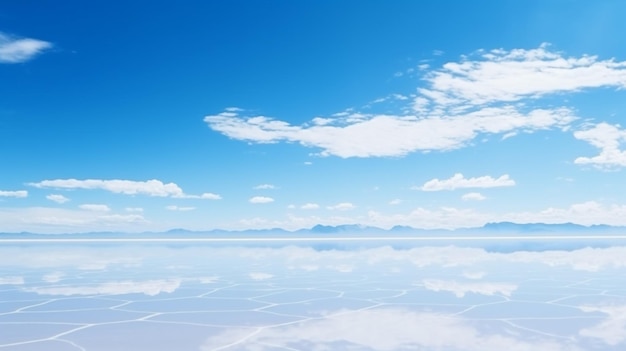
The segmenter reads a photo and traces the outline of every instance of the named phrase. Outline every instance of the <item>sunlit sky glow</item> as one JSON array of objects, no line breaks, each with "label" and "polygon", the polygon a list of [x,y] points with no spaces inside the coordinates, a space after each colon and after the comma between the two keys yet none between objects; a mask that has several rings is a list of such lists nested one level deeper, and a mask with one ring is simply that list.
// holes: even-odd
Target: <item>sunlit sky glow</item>
[{"label": "sunlit sky glow", "polygon": [[621,126],[626,106],[626,44],[623,1],[529,1],[467,2],[449,1],[376,3],[344,1],[254,3],[190,1],[183,6],[151,1],[111,2],[12,3],[0,5],[0,152],[0,232],[28,231],[49,233],[109,230],[133,232],[176,228],[211,229],[307,228],[316,225],[362,224],[388,228],[398,224],[424,228],[474,227],[497,221],[626,225],[626,185],[622,173],[626,163],[626,127]]}]

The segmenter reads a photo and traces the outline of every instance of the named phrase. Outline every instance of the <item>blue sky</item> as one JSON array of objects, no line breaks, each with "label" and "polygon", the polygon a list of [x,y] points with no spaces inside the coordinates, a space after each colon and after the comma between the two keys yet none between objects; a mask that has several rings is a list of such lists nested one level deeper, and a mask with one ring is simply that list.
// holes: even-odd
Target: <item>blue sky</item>
[{"label": "blue sky", "polygon": [[580,1],[462,1],[400,2],[323,1],[225,2],[187,1],[181,4],[152,1],[117,2],[113,1],[16,2],[0,4],[0,231],[77,232],[100,230],[138,231],[177,228],[197,229],[304,228],[319,224],[409,225],[419,228],[459,228],[499,221],[626,225],[626,187],[624,179],[626,129],[620,125],[626,105],[626,40],[623,20],[626,4],[618,0],[598,2]]}]

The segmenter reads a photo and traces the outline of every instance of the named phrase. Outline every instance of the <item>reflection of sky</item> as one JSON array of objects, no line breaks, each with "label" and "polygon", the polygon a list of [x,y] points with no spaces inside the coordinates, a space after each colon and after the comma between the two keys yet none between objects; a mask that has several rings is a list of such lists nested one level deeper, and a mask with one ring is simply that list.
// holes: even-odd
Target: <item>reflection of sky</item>
[{"label": "reflection of sky", "polygon": [[584,248],[568,250],[494,252],[477,247],[433,246],[395,248],[377,245],[316,249],[309,246],[264,246],[239,243],[233,246],[196,243],[185,245],[147,243],[88,244],[14,243],[0,246],[0,350],[269,350],[417,350],[624,350],[626,340],[626,247]]}]

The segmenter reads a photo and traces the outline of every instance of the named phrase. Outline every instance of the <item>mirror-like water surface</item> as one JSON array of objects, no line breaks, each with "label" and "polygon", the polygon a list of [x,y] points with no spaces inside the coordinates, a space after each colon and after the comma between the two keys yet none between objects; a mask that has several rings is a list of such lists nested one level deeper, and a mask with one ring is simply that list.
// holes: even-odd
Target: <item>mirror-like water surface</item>
[{"label": "mirror-like water surface", "polygon": [[4,242],[0,248],[0,350],[88,350],[394,350],[545,350],[623,350],[626,345],[626,246],[569,247],[568,243],[556,244],[549,250],[508,249],[491,250],[488,245],[454,246],[449,243],[396,243],[392,245],[352,242],[349,246],[335,243],[279,242],[270,245],[245,241],[233,243],[190,242],[186,243],[123,242],[99,243]]}]

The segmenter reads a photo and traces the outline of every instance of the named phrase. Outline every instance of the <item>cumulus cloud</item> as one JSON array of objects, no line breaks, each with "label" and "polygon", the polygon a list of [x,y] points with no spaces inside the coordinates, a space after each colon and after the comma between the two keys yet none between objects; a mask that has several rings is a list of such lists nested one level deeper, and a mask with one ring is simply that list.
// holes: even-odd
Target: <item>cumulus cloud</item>
[{"label": "cumulus cloud", "polygon": [[46,199],[57,203],[62,204],[66,202],[70,201],[70,199],[62,195],[58,194],[50,194],[46,196]]},{"label": "cumulus cloud", "polygon": [[619,125],[611,125],[607,123],[601,123],[590,126],[586,129],[574,132],[574,138],[587,142],[601,151],[598,155],[591,157],[579,157],[575,159],[575,164],[592,165],[601,168],[608,168],[617,166],[622,167],[626,166],[626,151],[621,150],[620,147],[626,140],[626,130],[622,129]]},{"label": "cumulus cloud", "polygon": [[483,195],[479,193],[475,192],[471,192],[471,193],[464,194],[461,198],[465,201],[481,201],[486,199],[487,198]]},{"label": "cumulus cloud", "polygon": [[111,210],[107,205],[101,204],[83,204],[78,207],[81,209],[89,211],[103,212],[107,212]]},{"label": "cumulus cloud", "polygon": [[146,181],[141,181],[121,180],[117,179],[111,180],[89,179],[82,180],[74,179],[57,179],[53,180],[44,180],[40,182],[32,183],[28,184],[40,188],[73,189],[96,189],[129,195],[144,195],[160,197],[190,198],[203,199],[222,199],[219,195],[211,193],[205,193],[201,195],[193,195],[185,194],[181,188],[175,183],[163,183],[162,181],[154,179]]},{"label": "cumulus cloud", "polygon": [[255,196],[249,199],[250,204],[251,203],[256,204],[262,204],[274,202],[274,199],[270,197],[259,196]]},{"label": "cumulus cloud", "polygon": [[165,207],[167,208],[165,209],[172,211],[191,211],[197,209],[194,207],[182,207],[174,205],[170,205]]},{"label": "cumulus cloud", "polygon": [[303,205],[299,208],[306,210],[311,210],[318,209],[319,207],[319,205],[315,203],[307,203]]},{"label": "cumulus cloud", "polygon": [[0,31],[0,63],[20,63],[28,61],[32,59],[39,54],[53,46],[52,43],[36,39],[28,38],[18,38]]},{"label": "cumulus cloud", "polygon": [[515,181],[511,179],[508,174],[503,175],[497,178],[494,178],[490,176],[485,176],[470,178],[465,178],[463,174],[457,173],[449,179],[441,180],[436,178],[426,182],[422,187],[413,187],[414,190],[430,191],[453,190],[460,188],[487,188],[500,187],[513,186],[515,185]]},{"label": "cumulus cloud", "polygon": [[343,202],[330,206],[328,206],[327,209],[331,210],[335,210],[344,211],[351,210],[357,207],[353,204],[349,202]]},{"label": "cumulus cloud", "polygon": [[7,197],[24,198],[28,196],[28,192],[24,190],[14,191],[4,191],[0,190],[0,197]]},{"label": "cumulus cloud", "polygon": [[145,210],[143,208],[137,207],[128,207],[124,209],[126,210],[124,211],[131,212],[136,212],[141,213]]}]

